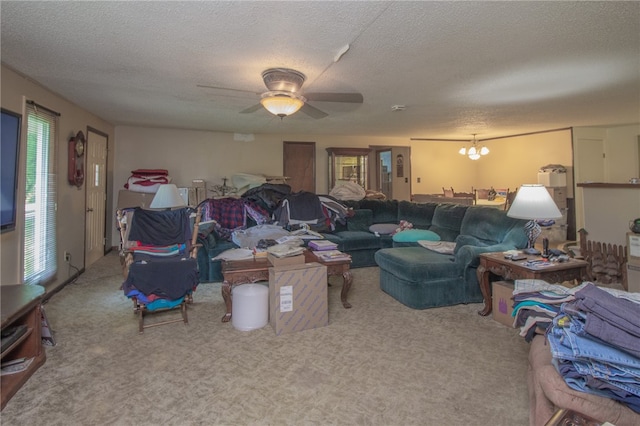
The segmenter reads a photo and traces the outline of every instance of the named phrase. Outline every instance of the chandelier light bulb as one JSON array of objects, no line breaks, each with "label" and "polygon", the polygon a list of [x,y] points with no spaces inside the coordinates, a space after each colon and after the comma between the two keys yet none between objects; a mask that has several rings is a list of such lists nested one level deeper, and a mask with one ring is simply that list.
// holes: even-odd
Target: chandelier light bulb
[{"label": "chandelier light bulb", "polygon": [[469,157],[471,158],[472,155],[477,155],[477,150],[475,146],[473,146],[469,148],[468,153]]},{"label": "chandelier light bulb", "polygon": [[480,150],[480,154],[482,155],[486,155],[490,152],[488,148],[485,146],[483,146]]},{"label": "chandelier light bulb", "polygon": [[476,153],[474,154],[469,154],[469,158],[472,160],[478,160],[481,156],[481,155]]},{"label": "chandelier light bulb", "polygon": [[458,152],[460,153],[458,154],[465,155],[466,153],[466,148],[462,147]]}]

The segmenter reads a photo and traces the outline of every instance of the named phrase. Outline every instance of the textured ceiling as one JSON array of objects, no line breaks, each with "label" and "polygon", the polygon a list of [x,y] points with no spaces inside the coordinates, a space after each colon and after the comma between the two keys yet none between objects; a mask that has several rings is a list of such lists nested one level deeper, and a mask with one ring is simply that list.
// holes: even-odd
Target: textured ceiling
[{"label": "textured ceiling", "polygon": [[[484,138],[574,126],[616,125],[640,122],[640,2],[330,2],[214,1],[192,2],[25,2],[1,1],[1,62],[115,125],[134,125],[247,133],[277,133],[382,135],[408,137],[468,138],[473,132]],[[263,70],[274,67],[294,68],[307,76],[302,92],[358,92],[364,95],[364,104],[310,102],[330,116],[316,120],[300,112],[281,120],[262,109],[248,115],[239,112],[257,103],[260,95],[239,91],[202,88],[198,84],[261,92],[267,91],[260,77]],[[333,60],[345,45],[351,47],[338,62]],[[406,105],[405,111],[392,111],[392,105]]]}]

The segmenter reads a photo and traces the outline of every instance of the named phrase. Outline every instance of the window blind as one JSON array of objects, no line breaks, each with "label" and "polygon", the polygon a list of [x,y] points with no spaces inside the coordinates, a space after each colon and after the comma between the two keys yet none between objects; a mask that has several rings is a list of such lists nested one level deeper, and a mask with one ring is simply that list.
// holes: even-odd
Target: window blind
[{"label": "window blind", "polygon": [[24,284],[42,284],[52,279],[57,271],[56,229],[56,203],[57,197],[56,174],[56,159],[57,123],[59,114],[28,101],[26,106],[27,120],[27,138],[26,161],[24,256]]}]

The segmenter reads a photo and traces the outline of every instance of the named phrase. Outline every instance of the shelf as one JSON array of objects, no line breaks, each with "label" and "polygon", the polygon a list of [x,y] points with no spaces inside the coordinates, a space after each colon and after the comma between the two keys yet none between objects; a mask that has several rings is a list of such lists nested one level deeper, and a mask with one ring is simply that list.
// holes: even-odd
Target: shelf
[{"label": "shelf", "polygon": [[23,358],[33,360],[25,370],[11,374],[1,375],[0,380],[1,408],[3,409],[10,400],[46,360],[46,353],[43,347],[41,335],[42,327],[41,301],[44,293],[44,287],[33,285],[5,285],[0,287],[2,311],[1,313],[3,330],[16,325],[26,325],[28,330],[0,354],[2,359],[16,359]]},{"label": "shelf", "polygon": [[11,352],[29,337],[33,330],[32,328],[28,328],[26,332],[21,336],[12,344],[1,354],[0,359],[2,359]]}]

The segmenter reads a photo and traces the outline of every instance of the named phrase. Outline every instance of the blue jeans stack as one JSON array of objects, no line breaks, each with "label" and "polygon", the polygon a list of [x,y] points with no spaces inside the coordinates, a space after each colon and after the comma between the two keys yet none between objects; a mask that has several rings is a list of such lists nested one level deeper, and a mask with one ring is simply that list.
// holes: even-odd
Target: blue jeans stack
[{"label": "blue jeans stack", "polygon": [[634,411],[640,413],[640,304],[635,300],[617,296],[590,283],[575,294],[575,300],[562,304],[560,312],[553,320],[552,325],[547,331],[547,338],[550,344],[553,364],[568,386],[575,390],[605,397],[621,402]]}]

